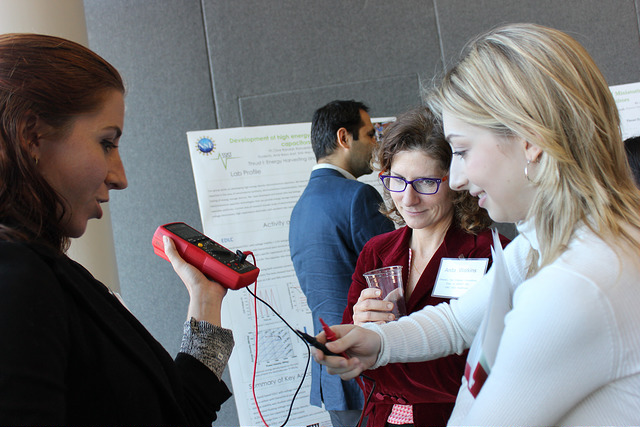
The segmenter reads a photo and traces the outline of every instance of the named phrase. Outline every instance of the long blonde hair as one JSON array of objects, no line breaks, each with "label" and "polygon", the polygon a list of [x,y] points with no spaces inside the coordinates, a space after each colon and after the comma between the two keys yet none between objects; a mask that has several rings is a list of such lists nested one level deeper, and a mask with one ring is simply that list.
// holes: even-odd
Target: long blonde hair
[{"label": "long blonde hair", "polygon": [[528,215],[534,219],[541,250],[540,260],[534,254],[528,273],[533,274],[540,268],[551,263],[565,250],[577,224],[582,223],[615,247],[619,237],[640,252],[640,243],[626,225],[640,229],[640,198],[628,166],[620,131],[617,106],[603,76],[586,50],[574,39],[561,31],[533,24],[511,24],[487,32],[471,42],[461,60],[447,73],[437,89],[429,95],[428,101],[432,109],[440,113],[445,110],[469,124],[485,127],[502,136],[519,136],[541,148],[543,152],[535,168],[530,168],[529,176],[538,189]]}]

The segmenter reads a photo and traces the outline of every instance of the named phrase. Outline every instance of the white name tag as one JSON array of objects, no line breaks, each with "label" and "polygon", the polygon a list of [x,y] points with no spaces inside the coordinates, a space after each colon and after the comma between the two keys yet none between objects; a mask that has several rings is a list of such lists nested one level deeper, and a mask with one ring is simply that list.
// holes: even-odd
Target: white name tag
[{"label": "white name tag", "polygon": [[474,258],[470,259],[458,258],[442,258],[439,270],[432,294],[432,296],[444,298],[459,298],[485,274],[488,263],[488,258]]}]

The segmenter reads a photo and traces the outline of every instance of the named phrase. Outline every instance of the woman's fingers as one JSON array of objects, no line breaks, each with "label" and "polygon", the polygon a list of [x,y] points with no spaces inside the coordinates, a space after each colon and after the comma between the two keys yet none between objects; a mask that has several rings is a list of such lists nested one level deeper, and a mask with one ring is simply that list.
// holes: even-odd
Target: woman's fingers
[{"label": "woman's fingers", "polygon": [[391,312],[394,306],[392,302],[380,300],[378,299],[381,291],[376,288],[367,288],[362,291],[357,303],[353,306],[353,318],[354,324],[359,325],[370,322],[383,323],[390,321],[395,320],[395,316]]},{"label": "woman's fingers", "polygon": [[380,348],[380,337],[374,332],[359,327],[354,325],[337,325],[330,327],[338,339],[328,343],[324,332],[320,333],[316,338],[321,342],[325,344],[330,351],[339,354],[346,353],[348,359],[343,357],[333,356],[327,356],[318,350],[314,352],[314,357],[318,363],[327,366],[327,371],[331,374],[339,374],[344,380],[356,377],[363,371],[367,369],[373,365],[377,359]]}]

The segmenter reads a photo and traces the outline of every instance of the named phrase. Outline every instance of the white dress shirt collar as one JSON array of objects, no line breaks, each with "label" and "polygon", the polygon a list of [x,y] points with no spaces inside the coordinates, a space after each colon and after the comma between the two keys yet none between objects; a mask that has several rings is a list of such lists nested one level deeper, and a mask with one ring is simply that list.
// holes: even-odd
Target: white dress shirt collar
[{"label": "white dress shirt collar", "polygon": [[312,170],[323,169],[332,169],[337,171],[341,173],[345,178],[349,179],[356,180],[355,176],[349,172],[335,165],[328,163],[317,163],[312,169]]}]

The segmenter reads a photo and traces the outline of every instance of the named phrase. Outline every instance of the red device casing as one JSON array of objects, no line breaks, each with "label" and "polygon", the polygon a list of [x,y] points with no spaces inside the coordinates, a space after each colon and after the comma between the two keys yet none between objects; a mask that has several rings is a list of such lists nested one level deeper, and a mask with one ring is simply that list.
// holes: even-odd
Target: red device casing
[{"label": "red device casing", "polygon": [[163,225],[158,227],[154,234],[152,241],[154,252],[165,260],[169,261],[164,251],[163,235],[169,236],[173,241],[180,256],[198,269],[209,278],[227,288],[236,290],[247,286],[255,282],[260,270],[252,264],[245,260],[240,262],[237,254],[226,248],[184,223],[177,222]]}]

